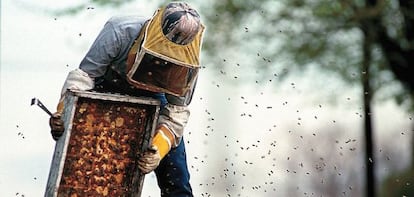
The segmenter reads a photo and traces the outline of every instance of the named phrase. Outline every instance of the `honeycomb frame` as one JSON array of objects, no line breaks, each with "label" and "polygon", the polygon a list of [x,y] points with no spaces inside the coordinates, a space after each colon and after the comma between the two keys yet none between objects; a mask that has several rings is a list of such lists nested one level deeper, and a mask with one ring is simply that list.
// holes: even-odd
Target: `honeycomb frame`
[{"label": "honeycomb frame", "polygon": [[144,174],[140,173],[137,163],[139,156],[148,146],[155,128],[159,111],[160,101],[151,98],[141,97],[133,97],[122,95],[80,91],[68,91],[65,100],[65,109],[63,117],[65,128],[63,136],[57,141],[48,180],[45,196],[73,197],[82,196],[140,196],[144,178]]}]

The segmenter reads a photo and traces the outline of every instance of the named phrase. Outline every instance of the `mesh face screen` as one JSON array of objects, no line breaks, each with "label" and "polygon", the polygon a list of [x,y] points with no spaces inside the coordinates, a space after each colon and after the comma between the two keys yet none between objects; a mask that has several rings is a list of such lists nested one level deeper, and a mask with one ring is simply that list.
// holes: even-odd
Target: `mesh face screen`
[{"label": "mesh face screen", "polygon": [[131,78],[132,80],[146,85],[150,88],[159,89],[155,91],[161,91],[166,90],[172,92],[173,94],[184,95],[186,91],[190,88],[191,84],[194,80],[194,77],[197,76],[198,68],[191,68],[174,64],[148,54],[145,54],[140,64]]}]

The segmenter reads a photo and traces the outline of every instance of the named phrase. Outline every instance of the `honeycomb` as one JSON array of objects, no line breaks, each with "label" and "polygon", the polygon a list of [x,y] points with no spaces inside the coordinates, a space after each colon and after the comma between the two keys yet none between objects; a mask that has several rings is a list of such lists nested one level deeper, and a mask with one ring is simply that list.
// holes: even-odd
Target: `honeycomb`
[{"label": "honeycomb", "polygon": [[82,196],[131,196],[135,193],[140,192],[143,176],[138,173],[137,158],[145,143],[145,131],[146,125],[152,114],[149,106],[130,103],[125,103],[85,98],[79,98],[75,112],[63,170],[58,191],[58,196],[78,197]]}]

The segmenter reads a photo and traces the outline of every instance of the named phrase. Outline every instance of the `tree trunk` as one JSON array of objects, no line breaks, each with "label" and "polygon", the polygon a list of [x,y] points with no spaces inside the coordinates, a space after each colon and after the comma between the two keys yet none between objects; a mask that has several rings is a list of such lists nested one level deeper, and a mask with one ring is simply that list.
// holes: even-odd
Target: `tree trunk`
[{"label": "tree trunk", "polygon": [[371,101],[373,94],[370,83],[370,75],[371,53],[371,48],[373,40],[373,32],[374,30],[370,22],[367,22],[362,29],[364,33],[363,46],[362,74],[361,78],[363,86],[363,94],[364,116],[364,122],[365,144],[365,149],[366,153],[365,157],[366,169],[366,197],[376,197],[375,180],[375,174],[373,148],[374,147],[372,133]]},{"label": "tree trunk", "polygon": [[411,132],[411,144],[410,142],[411,146],[411,168],[414,169],[414,124],[412,124],[411,129],[412,127]]}]

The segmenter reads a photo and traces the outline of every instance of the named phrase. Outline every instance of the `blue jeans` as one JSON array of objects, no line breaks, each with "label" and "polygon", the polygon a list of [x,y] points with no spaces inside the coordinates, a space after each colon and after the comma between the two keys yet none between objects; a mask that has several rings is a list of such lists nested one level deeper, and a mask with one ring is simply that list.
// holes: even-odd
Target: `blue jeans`
[{"label": "blue jeans", "polygon": [[161,190],[161,197],[193,197],[191,186],[189,182],[190,176],[187,165],[186,154],[184,142],[182,140],[178,147],[172,148],[168,154],[162,159],[159,166],[155,169],[155,173],[157,178],[158,185]]}]

